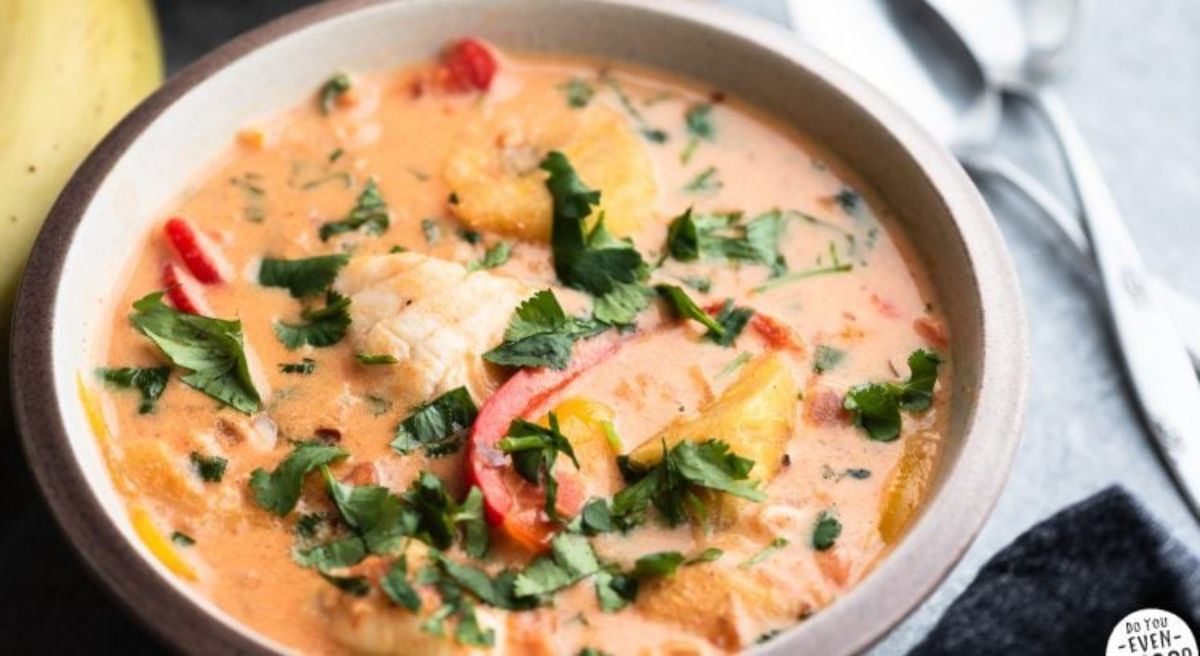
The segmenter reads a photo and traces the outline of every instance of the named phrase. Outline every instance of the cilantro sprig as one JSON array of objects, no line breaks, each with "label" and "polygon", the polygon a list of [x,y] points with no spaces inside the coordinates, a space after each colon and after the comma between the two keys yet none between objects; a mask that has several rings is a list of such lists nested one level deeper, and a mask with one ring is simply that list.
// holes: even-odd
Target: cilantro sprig
[{"label": "cilantro sprig", "polygon": [[599,217],[590,232],[585,231],[584,223],[600,200],[600,192],[589,188],[578,176],[567,158],[560,152],[552,151],[541,162],[541,168],[549,174],[546,184],[553,201],[553,213],[551,243],[555,271],[559,280],[567,286],[587,292],[597,299],[593,312],[596,319],[608,324],[622,326],[632,324],[639,312],[648,306],[648,290],[642,282],[647,274],[646,263],[631,242],[614,237],[605,227],[603,215]]},{"label": "cilantro sprig", "polygon": [[189,371],[179,378],[184,383],[243,413],[252,414],[260,408],[261,400],[250,375],[244,347],[244,339],[240,321],[219,319],[180,312],[162,302],[163,292],[155,292],[133,303],[134,312],[129,318],[136,328],[153,342],[174,365]]},{"label": "cilantro sprig", "polygon": [[690,208],[669,223],[665,253],[674,259],[683,262],[703,260],[721,260],[739,261],[769,266],[773,278],[787,271],[787,265],[779,249],[789,215],[781,210],[770,210],[744,222],[741,212],[698,214]]},{"label": "cilantro sprig", "polygon": [[870,383],[854,386],[847,392],[842,406],[851,413],[854,423],[864,431],[870,439],[885,442],[895,441],[901,434],[901,410],[909,412],[920,412],[928,409],[932,403],[933,389],[936,383],[938,366],[942,361],[937,354],[924,349],[918,349],[909,355],[908,362],[911,374],[907,381],[899,382]]},{"label": "cilantro sprig", "polygon": [[305,442],[298,445],[271,473],[260,468],[253,471],[250,480],[250,487],[254,498],[258,505],[279,516],[285,516],[294,508],[299,499],[304,476],[322,466],[346,457],[348,453],[342,448],[315,442]]},{"label": "cilantro sprig", "polygon": [[569,364],[574,342],[602,331],[606,327],[594,321],[567,316],[551,289],[537,292],[518,306],[505,333],[503,343],[483,355],[484,360],[505,366],[524,367],[548,367],[561,370]]},{"label": "cilantro sprig", "polygon": [[419,406],[396,427],[395,436],[390,445],[393,450],[402,455],[407,455],[422,447],[428,456],[440,457],[457,451],[462,445],[466,432],[474,422],[478,410],[465,387],[458,387],[443,394],[431,401]]},{"label": "cilantro sprig", "polygon": [[648,509],[653,506],[668,525],[675,526],[688,520],[701,521],[705,519],[705,497],[700,494],[704,491],[722,492],[757,502],[765,500],[766,496],[748,476],[755,463],[732,453],[727,443],[717,440],[702,442],[682,441],[670,448],[663,444],[663,458],[643,473],[635,470],[629,473],[640,477],[613,497],[612,512],[622,526],[628,527],[645,522]]},{"label": "cilantro sprig", "polygon": [[536,485],[541,484],[545,491],[544,511],[552,520],[558,517],[556,506],[558,485],[553,473],[553,468],[560,453],[568,457],[576,468],[580,466],[571,444],[560,431],[557,416],[553,411],[548,414],[549,426],[545,427],[519,418],[512,421],[506,436],[497,443],[497,448],[511,457],[515,470],[526,480]]}]

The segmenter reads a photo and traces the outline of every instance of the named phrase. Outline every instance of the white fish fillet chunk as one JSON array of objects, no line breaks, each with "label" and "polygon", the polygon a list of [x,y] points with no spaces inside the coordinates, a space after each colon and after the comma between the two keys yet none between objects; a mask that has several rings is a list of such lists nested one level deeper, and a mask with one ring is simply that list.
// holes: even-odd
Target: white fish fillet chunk
[{"label": "white fish fillet chunk", "polygon": [[353,259],[340,276],[334,288],[351,299],[350,337],[357,353],[394,356],[396,365],[372,367],[389,378],[394,400],[409,406],[424,402],[456,387],[466,386],[478,403],[489,397],[498,381],[495,373],[480,355],[499,344],[516,306],[534,291],[522,282],[481,271],[470,272],[460,264],[415,253],[399,253]]}]

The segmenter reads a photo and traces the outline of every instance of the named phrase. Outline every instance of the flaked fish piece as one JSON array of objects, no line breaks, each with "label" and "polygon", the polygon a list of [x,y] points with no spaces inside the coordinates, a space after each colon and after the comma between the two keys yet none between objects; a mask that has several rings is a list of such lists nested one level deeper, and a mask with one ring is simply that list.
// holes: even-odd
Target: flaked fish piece
[{"label": "flaked fish piece", "polygon": [[395,365],[377,367],[378,375],[388,377],[393,400],[409,406],[424,402],[459,386],[465,386],[478,403],[487,398],[499,382],[497,371],[480,357],[499,343],[516,306],[534,291],[521,281],[481,271],[470,272],[460,264],[415,253],[398,253],[353,259],[336,282],[335,289],[351,299],[350,341],[359,354],[393,356]]}]

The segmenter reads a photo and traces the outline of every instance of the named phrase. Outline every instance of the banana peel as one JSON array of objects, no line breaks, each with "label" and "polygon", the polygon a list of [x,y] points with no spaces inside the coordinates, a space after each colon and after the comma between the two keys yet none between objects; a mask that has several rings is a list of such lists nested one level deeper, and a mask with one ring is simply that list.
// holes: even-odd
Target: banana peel
[{"label": "banana peel", "polygon": [[163,78],[162,56],[152,0],[0,0],[0,92],[5,97],[0,109],[0,351],[7,352],[9,322],[17,285],[32,243],[60,189],[95,144],[132,107],[160,84]]}]

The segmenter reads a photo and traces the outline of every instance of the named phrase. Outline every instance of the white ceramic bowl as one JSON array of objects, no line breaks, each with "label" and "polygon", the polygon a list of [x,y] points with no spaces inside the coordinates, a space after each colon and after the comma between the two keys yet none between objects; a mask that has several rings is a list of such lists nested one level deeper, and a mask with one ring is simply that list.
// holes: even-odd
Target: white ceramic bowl
[{"label": "white ceramic bowl", "polygon": [[777,27],[709,5],[678,0],[415,0],[407,2],[331,2],[298,12],[237,39],[177,75],[117,127],[81,167],[57,203],[35,247],[25,275],[16,312],[11,367],[16,412],[28,456],[43,492],[81,557],[133,612],[168,642],[183,650],[213,653],[278,650],[279,646],[250,632],[166,572],[135,537],[77,398],[76,375],[91,370],[98,327],[107,322],[125,265],[142,245],[150,226],[219,156],[236,130],[309,98],[315,85],[333,70],[380,70],[427,57],[449,39],[469,33],[518,50],[573,53],[634,62],[698,80],[765,109],[839,155],[889,202],[920,252],[941,295],[953,331],[954,389],[948,441],[930,496],[906,537],[870,576],[844,598],[760,648],[763,653],[849,654],[867,648],[923,599],[958,560],[982,524],[1003,486],[1018,437],[1026,367],[1025,325],[1013,270],[1001,237],[977,191],[952,157],[899,110],[862,82]]}]

